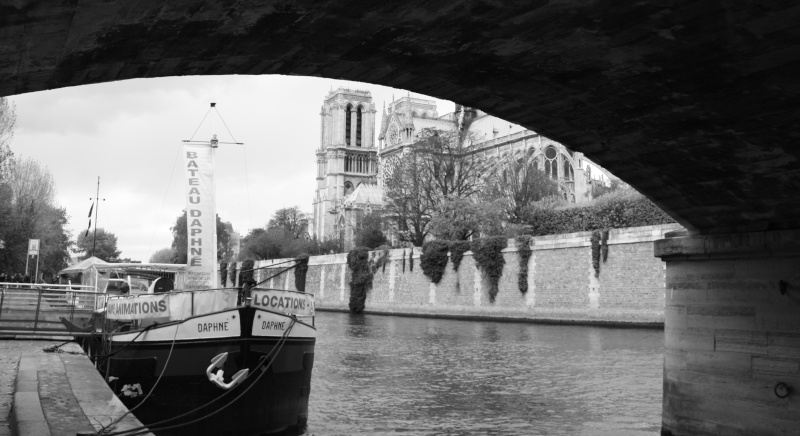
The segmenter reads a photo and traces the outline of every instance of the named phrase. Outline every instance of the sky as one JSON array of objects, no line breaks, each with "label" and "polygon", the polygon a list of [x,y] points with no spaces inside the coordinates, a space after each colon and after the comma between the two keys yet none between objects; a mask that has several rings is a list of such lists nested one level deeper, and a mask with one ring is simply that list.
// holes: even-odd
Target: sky
[{"label": "sky", "polygon": [[[169,247],[172,241],[171,227],[185,207],[182,161],[178,156],[183,139],[208,140],[212,132],[212,122],[200,123],[213,101],[232,136],[218,120],[214,125],[221,141],[241,142],[245,145],[221,145],[216,154],[217,214],[243,236],[252,228],[265,226],[272,214],[280,208],[297,206],[310,214],[315,187],[316,163],[315,151],[320,145],[320,109],[329,89],[343,87],[370,91],[376,106],[376,135],[380,122],[380,109],[394,99],[407,95],[407,91],[356,82],[296,76],[186,76],[154,79],[139,79],[45,91],[8,97],[16,105],[17,125],[11,147],[17,158],[34,158],[52,173],[57,190],[56,201],[70,215],[69,228],[74,239],[88,228],[88,213],[100,179],[100,197],[97,226],[116,235],[121,257],[147,262],[154,251]],[[454,103],[413,93],[413,97],[436,99],[439,115],[454,111]]]}]

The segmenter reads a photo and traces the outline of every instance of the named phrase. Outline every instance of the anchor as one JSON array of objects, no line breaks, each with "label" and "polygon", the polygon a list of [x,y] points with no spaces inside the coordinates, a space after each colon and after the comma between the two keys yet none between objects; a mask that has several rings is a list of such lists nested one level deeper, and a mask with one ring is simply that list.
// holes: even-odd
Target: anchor
[{"label": "anchor", "polygon": [[[221,369],[228,357],[228,353],[224,352],[211,359],[211,364],[207,369],[206,373],[210,381],[214,383],[219,387],[227,390],[241,383],[248,375],[250,369],[242,369],[235,373],[229,383],[224,383],[224,370]],[[219,368],[214,374],[213,370]]]}]

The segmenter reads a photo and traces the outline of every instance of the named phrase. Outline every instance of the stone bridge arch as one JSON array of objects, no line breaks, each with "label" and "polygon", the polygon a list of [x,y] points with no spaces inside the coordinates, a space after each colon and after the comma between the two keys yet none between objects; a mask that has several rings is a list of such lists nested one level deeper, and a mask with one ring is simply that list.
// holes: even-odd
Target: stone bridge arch
[{"label": "stone bridge arch", "polygon": [[455,101],[535,130],[582,153],[647,195],[692,232],[656,243],[656,254],[667,261],[666,353],[663,434],[788,434],[799,428],[798,395],[777,400],[768,387],[783,380],[800,388],[800,309],[793,300],[800,292],[800,202],[796,200],[800,187],[800,48],[800,8],[788,2],[716,1],[623,3],[607,0],[491,3],[483,0],[382,2],[346,0],[321,4],[307,1],[188,1],[175,4],[158,0],[89,0],[77,2],[20,0],[0,6],[0,95],[6,96],[48,89],[135,78],[219,74],[286,74],[348,79],[396,87]]}]

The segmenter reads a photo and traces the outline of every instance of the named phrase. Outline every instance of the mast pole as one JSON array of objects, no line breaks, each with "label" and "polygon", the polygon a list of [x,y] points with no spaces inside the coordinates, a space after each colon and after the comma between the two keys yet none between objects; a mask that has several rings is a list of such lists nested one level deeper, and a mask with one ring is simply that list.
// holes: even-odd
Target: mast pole
[{"label": "mast pole", "polygon": [[90,257],[94,256],[96,245],[97,223],[97,219],[99,207],[99,195],[100,177],[98,176],[96,196],[95,198],[96,202],[95,213],[93,243],[91,255]]}]

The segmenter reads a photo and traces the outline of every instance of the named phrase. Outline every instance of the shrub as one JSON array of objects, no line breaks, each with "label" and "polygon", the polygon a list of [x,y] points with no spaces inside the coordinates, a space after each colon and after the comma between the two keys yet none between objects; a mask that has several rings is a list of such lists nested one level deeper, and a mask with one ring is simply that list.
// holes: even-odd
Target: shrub
[{"label": "shrub", "polygon": [[306,279],[308,267],[309,258],[309,254],[301,254],[295,259],[297,262],[294,269],[295,285],[296,289],[300,292],[305,292]]},{"label": "shrub", "polygon": [[520,265],[519,266],[518,286],[523,295],[528,291],[528,264],[532,251],[530,247],[531,236],[527,235],[521,235],[516,238],[516,242],[519,258]]},{"label": "shrub", "polygon": [[507,239],[502,236],[494,236],[490,237],[473,240],[470,246],[476,263],[481,270],[483,270],[489,279],[490,285],[489,293],[490,301],[493,303],[498,292],[499,280],[502,274],[503,267],[505,262],[501,251],[507,246]]},{"label": "shrub", "polygon": [[590,239],[591,245],[592,261],[592,265],[594,269],[595,273],[595,277],[599,277],[600,267],[600,248],[601,232],[597,230],[593,231]]},{"label": "shrub", "polygon": [[450,247],[451,258],[453,265],[453,269],[457,272],[463,257],[464,253],[469,250],[470,246],[470,241],[451,241],[449,249]]},{"label": "shrub", "polygon": [[422,248],[422,254],[420,258],[420,264],[425,275],[429,277],[433,283],[438,284],[442,278],[448,259],[448,253],[449,245],[446,241],[434,240],[425,243]]},{"label": "shrub", "polygon": [[226,286],[227,278],[227,263],[224,262],[219,265],[220,271],[219,269],[220,284],[223,288],[224,287]]},{"label": "shrub", "polygon": [[372,287],[373,275],[370,268],[369,261],[369,249],[362,247],[357,247],[349,252],[347,258],[347,264],[351,272],[349,309],[354,313],[360,313],[364,310],[367,292]]},{"label": "shrub", "polygon": [[240,272],[240,286],[244,286],[246,284],[254,285],[255,284],[253,268],[254,268],[254,260],[244,260],[242,264]]},{"label": "shrub", "polygon": [[555,208],[528,207],[521,213],[522,221],[531,227],[533,236],[597,230],[611,228],[620,228],[671,223],[676,222],[648,199],[632,189],[620,189],[596,199],[589,204],[565,205]]},{"label": "shrub", "polygon": [[237,273],[236,266],[236,262],[231,262],[228,267],[230,286],[231,287],[237,286],[236,285],[236,279]]}]

